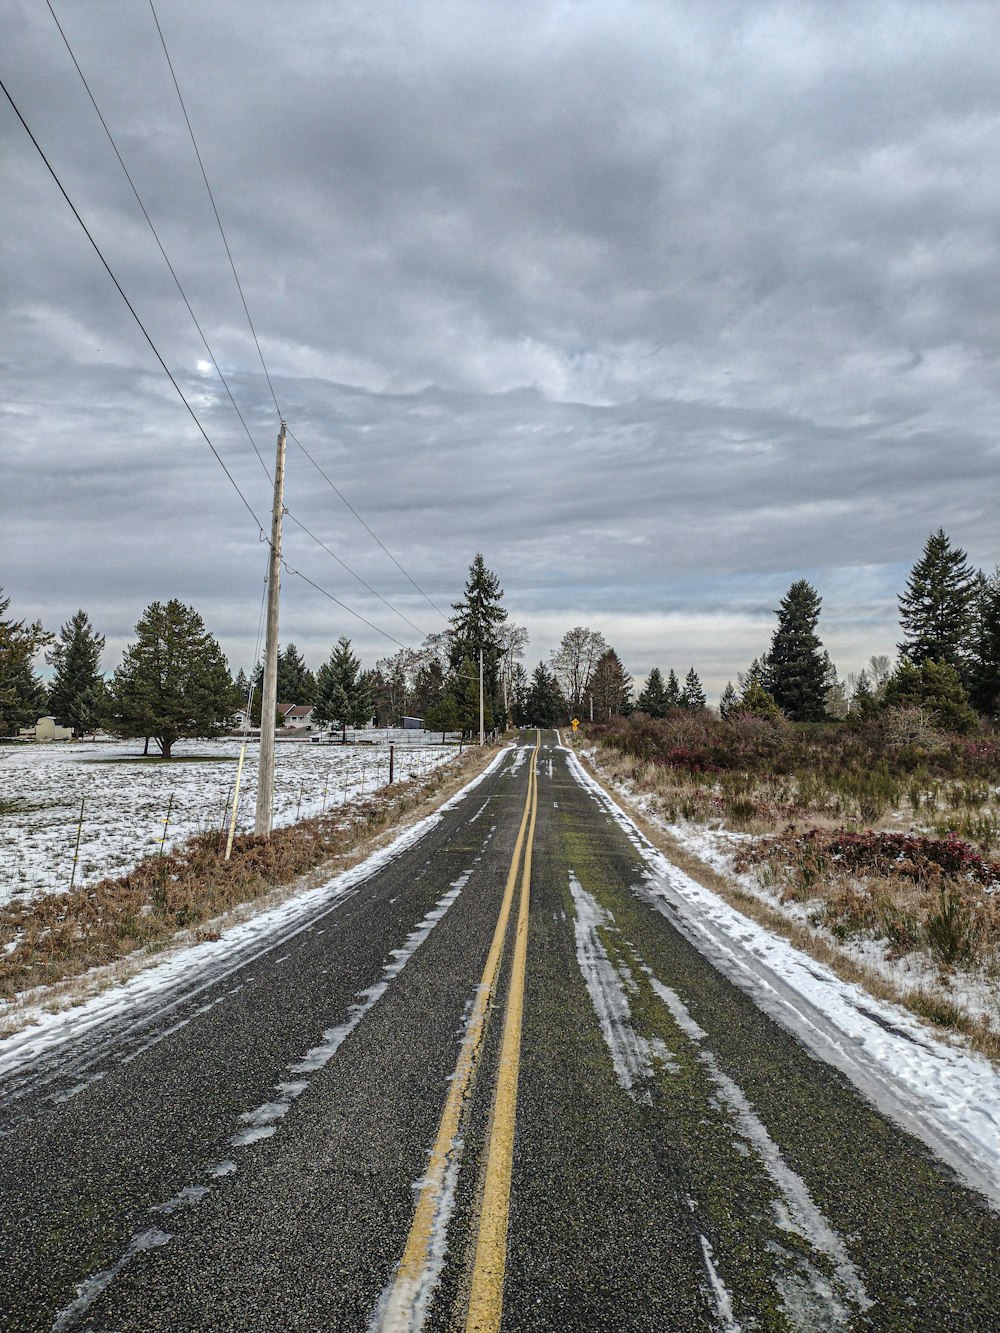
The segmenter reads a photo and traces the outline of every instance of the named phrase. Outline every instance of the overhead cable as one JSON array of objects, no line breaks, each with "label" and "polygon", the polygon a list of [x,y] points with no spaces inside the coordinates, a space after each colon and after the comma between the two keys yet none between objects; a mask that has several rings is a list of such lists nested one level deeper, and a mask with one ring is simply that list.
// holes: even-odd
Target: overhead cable
[{"label": "overhead cable", "polygon": [[87,237],[150,347],[212,453],[256,525],[262,539],[268,541],[262,524],[206,432],[194,410],[164,359],[114,273],[95,239],[72,201],[54,168],[35,137],[6,86],[0,78],[0,87],[75,217]]},{"label": "overhead cable", "polygon": [[[203,345],[216,371],[255,454],[268,480],[272,480],[271,472],[261,453],[180,280],[176,272],[97,101],[50,0],[46,0],[47,6],[125,176],[177,289],[200,336]],[[403,620],[422,637],[426,637],[425,633],[371,586],[290,511],[286,509],[286,515],[367,590]]]},{"label": "overhead cable", "polygon": [[202,159],[161,26],[152,0],[149,0],[150,7],[159,36],[161,44],[180,104],[224,246],[260,360],[261,364],[279,419],[283,418],[254,325],[220,216]]},{"label": "overhead cable", "polygon": [[450,618],[437,606],[429,596],[416,582],[400,562],[385,545],[343,493],[330,478],[292,431],[288,429],[287,433],[332,489],[354,515],[369,534],[404,575],[415,589],[441,618],[446,621]]}]

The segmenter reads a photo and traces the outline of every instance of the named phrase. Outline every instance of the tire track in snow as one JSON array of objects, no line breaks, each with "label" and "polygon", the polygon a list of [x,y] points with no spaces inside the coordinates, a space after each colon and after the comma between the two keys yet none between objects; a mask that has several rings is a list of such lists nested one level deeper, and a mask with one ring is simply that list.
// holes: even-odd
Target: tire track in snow
[{"label": "tire track in snow", "polygon": [[[800,1238],[829,1261],[835,1276],[832,1282],[796,1248],[782,1252],[797,1273],[776,1272],[774,1280],[793,1326],[805,1330],[850,1328],[855,1315],[873,1306],[842,1239],[815,1204],[804,1181],[790,1167],[740,1087],[720,1067],[713,1054],[703,1046],[707,1035],[692,1017],[678,995],[656,979],[650,968],[639,959],[641,971],[708,1073],[734,1129],[763,1168],[776,1193],[773,1205],[776,1223],[783,1230]],[[620,1085],[634,1100],[650,1106],[654,1061],[667,1071],[678,1067],[666,1051],[641,1035],[633,1026],[627,993],[638,988],[629,968],[614,964],[598,932],[616,929],[613,915],[584,890],[572,869],[568,875],[576,912],[575,927],[577,959]],[[739,1330],[732,1312],[732,1300],[717,1269],[710,1243],[702,1236],[703,1252],[711,1292],[724,1329]]]}]

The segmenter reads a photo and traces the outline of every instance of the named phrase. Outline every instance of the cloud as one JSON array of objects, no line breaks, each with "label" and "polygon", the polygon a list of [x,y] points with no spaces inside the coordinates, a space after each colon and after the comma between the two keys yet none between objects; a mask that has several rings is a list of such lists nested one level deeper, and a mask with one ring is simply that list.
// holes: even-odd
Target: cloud
[{"label": "cloud", "polygon": [[[832,652],[847,670],[896,641],[895,597],[928,532],[940,525],[983,566],[995,564],[998,143],[999,98],[993,60],[1000,14],[975,0],[922,3],[608,4],[231,4],[181,2],[160,16],[281,407],[295,433],[438,605],[448,610],[478,549],[500,575],[513,617],[532,626],[532,654],[545,654],[572,623],[601,627],[640,674],[672,645],[711,682],[723,683],[768,643],[771,608],[794,577],[809,576],[823,594]],[[23,132],[8,113],[3,270],[4,461],[2,580],[21,612],[55,625],[84,605],[116,653],[148,600],[173,594],[197,605],[238,664],[253,655],[263,562],[257,528],[200,437]],[[268,467],[278,421],[149,14],[126,5],[55,6]],[[47,12],[22,1],[12,6],[8,52],[13,94],[253,509],[266,524],[270,485],[217,379]],[[288,504],[292,512],[422,630],[441,621],[293,445],[289,451]],[[346,632],[370,661],[395,645],[294,578],[286,579],[282,630],[315,662]],[[288,562],[397,639],[414,631],[290,524]]]}]

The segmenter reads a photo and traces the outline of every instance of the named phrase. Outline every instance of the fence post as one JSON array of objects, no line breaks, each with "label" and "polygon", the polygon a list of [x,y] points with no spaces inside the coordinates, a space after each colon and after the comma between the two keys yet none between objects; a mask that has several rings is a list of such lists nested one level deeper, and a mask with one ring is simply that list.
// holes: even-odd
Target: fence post
[{"label": "fence post", "polygon": [[79,850],[82,833],[82,826],[85,803],[85,797],[81,797],[81,802],[77,834],[74,853],[72,859],[70,890],[72,890],[74,883],[79,854]]},{"label": "fence post", "polygon": [[390,743],[389,748],[389,774],[388,785],[392,786],[394,779],[394,745]]}]

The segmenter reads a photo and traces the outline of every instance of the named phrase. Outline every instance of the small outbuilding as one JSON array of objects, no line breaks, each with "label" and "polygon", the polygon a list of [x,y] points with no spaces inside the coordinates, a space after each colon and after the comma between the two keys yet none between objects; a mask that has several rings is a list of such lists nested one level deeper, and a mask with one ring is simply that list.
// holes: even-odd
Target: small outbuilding
[{"label": "small outbuilding", "polygon": [[73,729],[58,725],[54,716],[48,715],[37,720],[35,728],[35,741],[45,742],[69,740],[73,740]]}]

